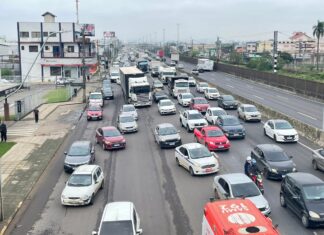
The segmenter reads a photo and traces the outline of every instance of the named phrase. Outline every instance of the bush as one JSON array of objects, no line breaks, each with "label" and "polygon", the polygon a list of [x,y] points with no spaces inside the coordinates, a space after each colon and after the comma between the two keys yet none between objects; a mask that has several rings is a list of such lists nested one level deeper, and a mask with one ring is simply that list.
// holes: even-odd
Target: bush
[{"label": "bush", "polygon": [[4,69],[1,69],[1,75],[4,76],[9,76],[13,75],[13,73],[10,69],[6,68],[2,68]]}]

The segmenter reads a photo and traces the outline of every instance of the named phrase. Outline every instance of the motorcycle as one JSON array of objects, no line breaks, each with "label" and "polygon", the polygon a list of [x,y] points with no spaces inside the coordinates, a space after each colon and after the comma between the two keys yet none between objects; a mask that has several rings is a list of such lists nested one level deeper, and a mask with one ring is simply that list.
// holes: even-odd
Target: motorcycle
[{"label": "motorcycle", "polygon": [[262,177],[261,172],[259,172],[255,174],[250,176],[252,180],[260,190],[262,194],[264,194],[264,190],[263,181]]}]

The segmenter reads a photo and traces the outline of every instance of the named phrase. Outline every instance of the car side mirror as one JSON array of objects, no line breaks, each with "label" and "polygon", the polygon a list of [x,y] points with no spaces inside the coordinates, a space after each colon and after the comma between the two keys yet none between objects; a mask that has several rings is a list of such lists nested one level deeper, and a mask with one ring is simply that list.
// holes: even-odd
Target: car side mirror
[{"label": "car side mirror", "polygon": [[292,157],[294,156],[289,156],[290,159],[294,158]]},{"label": "car side mirror", "polygon": [[93,150],[92,149],[90,153],[93,154],[96,152]]},{"label": "car side mirror", "polygon": [[226,192],[225,191],[224,195],[227,199],[229,196],[230,195]]},{"label": "car side mirror", "polygon": [[212,155],[217,159],[219,159],[218,155],[214,152],[212,152]]},{"label": "car side mirror", "polygon": [[138,234],[142,234],[143,230],[141,229],[137,229],[136,233]]},{"label": "car side mirror", "polygon": [[67,155],[67,152],[64,152],[65,155]]},{"label": "car side mirror", "polygon": [[97,235],[98,234],[97,231],[92,231],[92,235]]},{"label": "car side mirror", "polygon": [[291,198],[299,200],[300,198],[300,196],[296,195],[295,195]]}]

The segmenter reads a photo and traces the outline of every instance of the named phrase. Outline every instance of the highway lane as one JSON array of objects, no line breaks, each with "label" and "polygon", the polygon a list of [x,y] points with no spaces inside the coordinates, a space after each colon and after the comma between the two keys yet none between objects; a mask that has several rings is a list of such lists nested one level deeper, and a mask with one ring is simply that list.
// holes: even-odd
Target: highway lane
[{"label": "highway lane", "polygon": [[[273,109],[303,122],[314,127],[323,128],[324,103],[297,95],[291,92],[260,83],[259,83],[246,79],[239,78],[232,75],[220,72],[207,72],[199,74],[199,77],[222,88],[233,92],[241,96]],[[180,62],[184,64],[186,72],[190,72],[195,65],[183,62]]]},{"label": "highway lane", "polygon": [[[93,206],[74,208],[63,208],[60,203],[60,195],[68,176],[60,169],[61,173],[46,205],[39,211],[32,211],[35,221],[28,226],[21,222],[12,234],[26,234],[21,232],[23,227],[30,234],[90,234],[98,225],[104,205],[108,201],[130,200],[134,202],[140,215],[144,234],[201,234],[202,208],[212,195],[212,182],[214,175],[195,177],[191,177],[187,171],[177,166],[175,162],[173,149],[160,150],[152,137],[152,129],[158,124],[164,122],[173,123],[181,132],[183,143],[194,142],[193,133],[188,134],[180,125],[178,115],[160,116],[155,103],[152,107],[139,109],[139,133],[125,135],[127,142],[127,148],[121,151],[105,152],[97,145],[96,149],[97,163],[103,167],[106,175],[105,188],[96,198]],[[265,143],[273,143],[273,141],[263,135],[262,124],[258,123],[246,123],[247,135],[246,139],[233,141],[231,150],[227,152],[218,152],[223,170],[218,174],[243,171],[243,164],[247,155],[256,144]],[[320,229],[303,229],[300,220],[289,211],[279,206],[279,198],[280,182],[265,180],[265,195],[269,201],[273,212],[271,216],[274,222],[279,224],[280,231],[284,234],[312,234],[315,230],[319,235],[324,231]],[[116,100],[107,102],[105,109],[105,117],[104,121],[85,123],[85,132],[74,137],[94,140],[94,131],[99,126],[114,124],[116,113],[122,103],[120,88],[115,86]],[[280,144],[293,157],[299,170],[303,170],[314,173],[323,179],[323,173],[312,171],[309,151],[298,144]],[[216,106],[216,101],[210,101],[211,106]],[[63,158],[57,163],[62,164]],[[192,89],[193,94],[199,95]],[[24,221],[24,214],[20,220]],[[236,114],[235,110],[229,113]]]}]

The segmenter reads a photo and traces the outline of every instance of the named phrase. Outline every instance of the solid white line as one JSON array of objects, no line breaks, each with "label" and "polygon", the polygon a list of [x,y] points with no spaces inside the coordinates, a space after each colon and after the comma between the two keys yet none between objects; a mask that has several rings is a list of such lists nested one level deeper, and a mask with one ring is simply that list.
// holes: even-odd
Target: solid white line
[{"label": "solid white line", "polygon": [[254,95],[253,96],[259,99],[264,100],[264,98]]},{"label": "solid white line", "polygon": [[311,151],[315,151],[313,149],[306,145],[298,141],[297,143],[304,147],[305,148]]},{"label": "solid white line", "polygon": [[298,112],[296,113],[300,113],[299,114],[314,120],[318,120],[317,119],[313,117],[303,113],[302,112]]},{"label": "solid white line", "polygon": [[230,85],[225,85],[229,87],[234,88],[234,87]]},{"label": "solid white line", "polygon": [[282,99],[289,100],[289,98],[278,95],[276,95],[277,97]]}]

